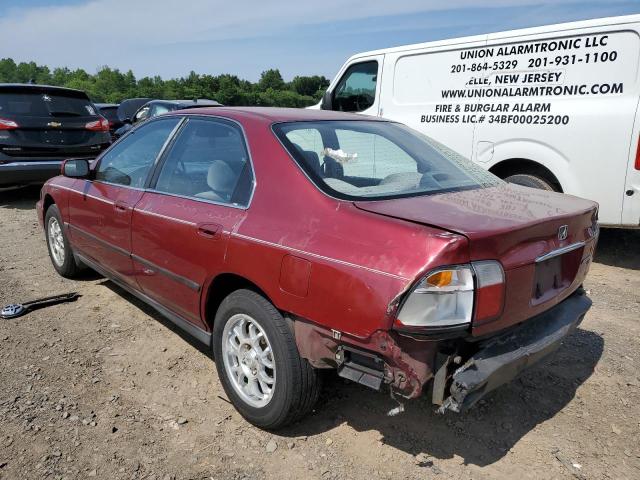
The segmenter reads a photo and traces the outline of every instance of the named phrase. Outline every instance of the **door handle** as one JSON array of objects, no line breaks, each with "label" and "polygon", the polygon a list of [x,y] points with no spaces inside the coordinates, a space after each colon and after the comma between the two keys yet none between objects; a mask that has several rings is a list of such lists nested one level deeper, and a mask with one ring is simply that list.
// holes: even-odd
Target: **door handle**
[{"label": "door handle", "polygon": [[114,202],[114,209],[118,212],[125,212],[129,210],[130,206],[126,203],[118,200]]},{"label": "door handle", "polygon": [[197,224],[197,233],[202,236],[206,238],[214,238],[220,230],[221,230],[222,226],[217,224]]}]

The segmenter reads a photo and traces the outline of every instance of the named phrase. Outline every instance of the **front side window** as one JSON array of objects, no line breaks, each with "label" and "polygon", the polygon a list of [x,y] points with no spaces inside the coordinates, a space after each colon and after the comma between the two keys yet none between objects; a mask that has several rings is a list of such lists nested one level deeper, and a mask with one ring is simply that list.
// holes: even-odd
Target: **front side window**
[{"label": "front side window", "polygon": [[430,138],[397,123],[374,121],[320,121],[275,124],[274,131],[290,153],[316,185],[325,192],[338,198],[354,200],[394,198],[492,186],[503,182],[497,177],[441,144]]},{"label": "front side window", "polygon": [[160,120],[149,123],[133,131],[107,151],[101,158],[96,171],[96,180],[126,186],[140,188],[144,186],[147,176],[162,147],[173,130],[180,120],[179,116]]},{"label": "front side window", "polygon": [[167,154],[156,183],[155,191],[217,202],[247,206],[252,188],[252,172],[243,135],[239,127],[232,122],[219,119],[190,118],[177,137]]},{"label": "front side window", "polygon": [[371,107],[375,101],[378,66],[377,61],[370,61],[351,65],[347,70],[339,82],[334,90],[333,99],[333,110],[348,112],[361,112]]}]

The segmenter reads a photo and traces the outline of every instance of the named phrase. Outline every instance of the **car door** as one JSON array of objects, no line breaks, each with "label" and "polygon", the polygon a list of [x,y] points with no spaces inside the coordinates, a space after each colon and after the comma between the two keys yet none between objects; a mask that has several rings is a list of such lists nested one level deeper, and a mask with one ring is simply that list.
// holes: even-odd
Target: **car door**
[{"label": "car door", "polygon": [[223,119],[192,116],[182,126],[160,161],[151,185],[134,209],[132,221],[132,256],[138,282],[144,293],[184,319],[202,329],[206,327],[201,311],[204,288],[217,274],[224,271],[225,253],[230,233],[245,216],[253,189],[253,175],[249,155],[241,128],[236,123]]},{"label": "car door", "polygon": [[110,149],[99,159],[94,171],[93,180],[82,181],[79,185],[79,189],[73,192],[69,202],[70,222],[70,232],[74,246],[79,252],[111,273],[116,274],[128,284],[136,286],[130,255],[131,250],[130,227],[133,208],[142,196],[152,168],[164,146],[181,119],[176,117],[154,121],[133,131]]}]

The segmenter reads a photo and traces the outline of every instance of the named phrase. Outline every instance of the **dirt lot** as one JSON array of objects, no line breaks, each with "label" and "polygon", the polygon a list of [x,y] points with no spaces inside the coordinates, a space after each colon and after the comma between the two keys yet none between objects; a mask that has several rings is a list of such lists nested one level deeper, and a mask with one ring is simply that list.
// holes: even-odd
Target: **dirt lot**
[{"label": "dirt lot", "polygon": [[329,375],[319,404],[311,417],[276,435],[258,430],[245,422],[226,400],[211,356],[152,311],[103,278],[90,274],[80,281],[63,280],[52,269],[34,211],[38,188],[0,193],[0,305],[75,290],[83,295],[78,301],[36,311],[18,320],[0,320],[0,478],[208,479],[299,478],[329,479],[418,478],[490,479],[501,478],[640,478],[640,232],[602,231],[598,254],[586,285],[595,304],[580,328],[549,361],[527,372],[521,379],[500,389],[467,414],[437,416],[426,399],[409,403],[404,414],[391,418],[384,414],[395,405],[390,398]]}]

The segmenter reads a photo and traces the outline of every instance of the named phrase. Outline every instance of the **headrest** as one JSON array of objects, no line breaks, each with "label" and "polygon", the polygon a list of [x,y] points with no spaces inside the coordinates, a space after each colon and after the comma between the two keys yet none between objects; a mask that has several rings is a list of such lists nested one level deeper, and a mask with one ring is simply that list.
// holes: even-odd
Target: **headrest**
[{"label": "headrest", "polygon": [[216,192],[221,193],[226,193],[231,194],[235,184],[236,176],[231,168],[227,164],[226,162],[218,160],[214,160],[209,168],[207,178],[207,183],[210,188]]}]

